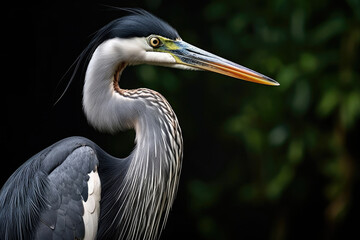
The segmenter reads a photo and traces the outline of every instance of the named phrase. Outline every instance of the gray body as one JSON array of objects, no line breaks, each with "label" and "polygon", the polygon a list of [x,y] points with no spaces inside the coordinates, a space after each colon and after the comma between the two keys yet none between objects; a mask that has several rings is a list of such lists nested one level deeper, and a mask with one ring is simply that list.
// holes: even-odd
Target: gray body
[{"label": "gray body", "polygon": [[[8,180],[0,192],[0,219],[6,223],[0,225],[0,235],[7,239],[95,239],[154,239],[158,237],[165,224],[176,193],[181,170],[182,148],[182,140],[181,131],[175,114],[166,100],[157,92],[147,89],[128,90],[124,94],[120,88],[111,92],[125,108],[129,108],[133,111],[132,120],[135,124],[131,127],[129,115],[122,116],[123,109],[111,111],[126,128],[133,127],[136,131],[136,146],[132,153],[125,159],[118,159],[107,154],[88,139],[77,137],[68,138],[56,143],[32,157],[17,170]],[[91,172],[97,172],[101,183],[101,200],[99,206],[90,211],[90,215],[99,210],[100,216],[92,215],[90,221],[99,223],[86,225],[86,212],[90,194],[88,190]],[[104,97],[99,94],[93,97]],[[104,109],[100,104],[99,108]]]},{"label": "gray body", "polygon": [[79,137],[72,137],[60,141],[38,153],[26,162],[10,177],[1,190],[0,201],[0,219],[4,220],[0,226],[0,233],[1,239],[78,239],[84,238],[85,233],[85,229],[83,221],[84,208],[81,200],[88,201],[88,181],[90,172],[95,170],[99,163],[98,158],[103,161],[107,159],[102,151],[93,143],[89,140]]}]

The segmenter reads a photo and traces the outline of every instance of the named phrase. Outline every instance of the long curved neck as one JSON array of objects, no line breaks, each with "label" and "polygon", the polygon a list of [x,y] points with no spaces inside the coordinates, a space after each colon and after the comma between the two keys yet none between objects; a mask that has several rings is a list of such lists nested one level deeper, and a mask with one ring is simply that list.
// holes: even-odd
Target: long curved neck
[{"label": "long curved neck", "polygon": [[181,169],[182,149],[182,140],[181,131],[176,116],[171,107],[164,97],[153,90],[141,88],[142,89],[127,90],[121,89],[118,84],[122,71],[126,66],[126,62],[122,57],[118,45],[110,40],[99,46],[95,51],[89,63],[85,78],[83,102],[84,111],[90,124],[100,130],[112,132],[133,128],[136,132],[136,147],[127,160],[125,173],[119,170],[119,176],[122,180],[119,186],[115,186],[115,190],[102,193],[102,201],[107,205],[106,201],[117,201],[109,208],[103,209],[101,215],[108,219],[104,221],[113,225],[115,234],[109,233],[111,237],[125,237],[129,239],[155,239],[165,223],[176,192]]},{"label": "long curved neck", "polygon": [[138,118],[139,113],[143,111],[144,106],[139,104],[125,96],[118,91],[114,84],[114,77],[117,71],[117,81],[122,71],[126,67],[125,57],[122,56],[122,43],[120,39],[113,39],[105,42],[98,46],[93,54],[86,71],[83,95],[83,105],[86,116],[90,124],[101,131],[116,132],[120,130],[125,130],[130,128],[134,128],[134,120]]}]

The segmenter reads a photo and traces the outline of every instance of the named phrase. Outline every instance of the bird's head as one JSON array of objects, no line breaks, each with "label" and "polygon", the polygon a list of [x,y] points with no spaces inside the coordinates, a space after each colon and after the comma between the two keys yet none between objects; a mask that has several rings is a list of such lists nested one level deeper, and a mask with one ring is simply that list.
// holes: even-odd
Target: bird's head
[{"label": "bird's head", "polygon": [[157,65],[184,69],[199,70],[205,70],[215,72],[232,77],[266,85],[279,85],[276,81],[264,75],[220,57],[203,50],[183,41],[175,29],[165,22],[144,10],[130,10],[133,14],[123,17],[113,21],[98,31],[93,40],[86,51],[92,53],[101,45],[106,43],[106,49],[103,49],[105,56],[114,55],[114,61],[124,62],[129,65],[146,64]]}]

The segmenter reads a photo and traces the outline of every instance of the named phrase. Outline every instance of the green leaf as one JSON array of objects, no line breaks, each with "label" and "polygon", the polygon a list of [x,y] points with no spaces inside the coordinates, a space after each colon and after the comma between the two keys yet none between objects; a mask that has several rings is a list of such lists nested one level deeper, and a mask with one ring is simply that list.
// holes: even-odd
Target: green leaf
[{"label": "green leaf", "polygon": [[340,111],[340,115],[342,124],[347,128],[351,128],[353,126],[360,114],[360,95],[359,91],[353,91],[347,95],[344,100],[341,104]]},{"label": "green leaf", "polygon": [[307,110],[310,104],[311,92],[311,91],[310,87],[307,81],[301,80],[303,81],[298,81],[295,88],[295,92],[292,99],[292,109],[296,115],[303,115]]},{"label": "green leaf", "polygon": [[272,199],[274,200],[279,198],[281,194],[289,184],[291,180],[292,180],[294,176],[294,172],[293,168],[289,165],[283,165],[283,166],[277,175],[271,180],[267,186],[266,191],[268,198]]},{"label": "green leaf", "polygon": [[285,142],[289,135],[288,129],[283,125],[279,125],[271,130],[269,134],[269,141],[271,145],[278,146],[282,145]]},{"label": "green leaf", "polygon": [[288,155],[287,155],[290,162],[294,164],[298,164],[302,160],[304,153],[304,146],[303,141],[299,139],[294,139],[296,140],[292,140],[288,148]]},{"label": "green leaf", "polygon": [[323,43],[336,36],[343,32],[346,28],[346,21],[344,17],[338,16],[337,16],[323,22],[315,31],[313,35],[313,42],[317,44]]},{"label": "green leaf", "polygon": [[286,65],[288,66],[283,66],[283,68],[279,73],[276,78],[277,80],[281,85],[280,89],[283,91],[287,90],[293,83],[296,78],[298,77],[299,73],[297,68],[293,65]]},{"label": "green leaf", "polygon": [[305,52],[300,55],[300,65],[301,69],[305,72],[314,72],[318,67],[318,62],[317,58],[314,54]]},{"label": "green leaf", "polygon": [[338,89],[334,88],[333,89],[325,90],[320,100],[317,108],[317,112],[318,116],[322,117],[326,117],[330,115],[335,109],[338,105],[340,101],[340,93]]}]

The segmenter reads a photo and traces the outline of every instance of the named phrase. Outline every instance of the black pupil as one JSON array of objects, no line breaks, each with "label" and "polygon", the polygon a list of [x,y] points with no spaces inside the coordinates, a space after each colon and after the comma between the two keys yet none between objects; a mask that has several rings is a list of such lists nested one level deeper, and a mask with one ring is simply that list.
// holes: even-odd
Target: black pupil
[{"label": "black pupil", "polygon": [[159,40],[155,38],[152,39],[152,44],[155,46],[157,46],[159,42]]}]

